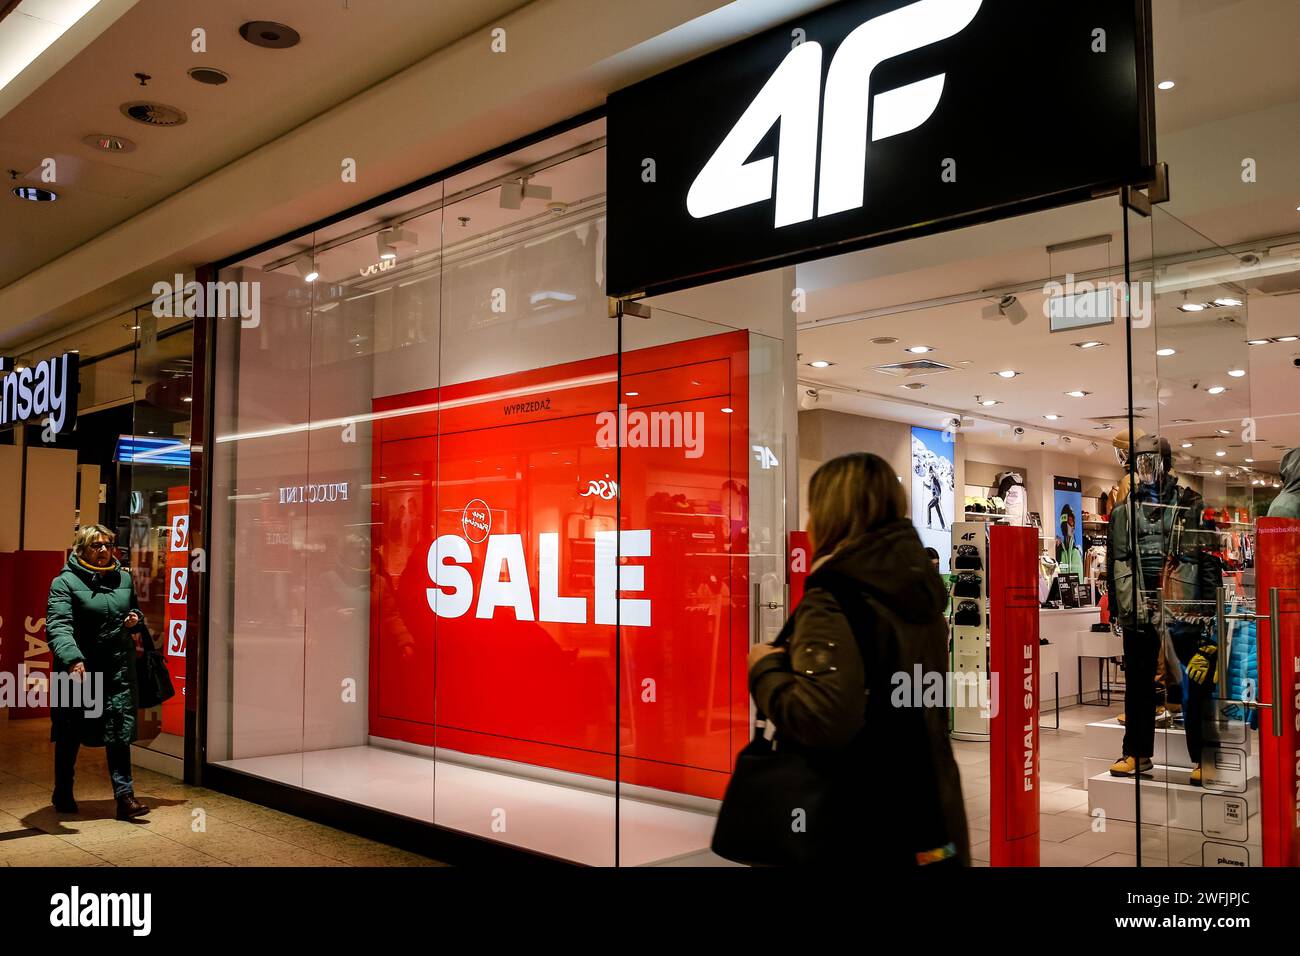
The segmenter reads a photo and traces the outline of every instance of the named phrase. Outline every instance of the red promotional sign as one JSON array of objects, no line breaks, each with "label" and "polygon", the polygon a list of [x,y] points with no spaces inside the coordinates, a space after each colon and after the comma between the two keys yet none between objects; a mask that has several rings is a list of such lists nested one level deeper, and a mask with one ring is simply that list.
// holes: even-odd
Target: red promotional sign
[{"label": "red promotional sign", "polygon": [[[1262,853],[1265,867],[1300,867],[1300,521],[1280,518],[1261,518],[1257,523],[1258,558],[1257,575],[1258,653],[1260,696],[1281,712],[1281,736],[1275,736],[1273,711],[1260,711]],[[1279,681],[1274,684],[1272,641],[1278,641]],[[1278,627],[1275,633],[1270,619],[1274,588],[1277,592]],[[1273,687],[1280,686],[1280,693],[1274,697]]]},{"label": "red promotional sign", "polygon": [[720,798],[736,751],[748,740],[747,651],[748,337],[742,331],[622,354],[610,356],[375,401],[373,518],[377,545],[372,563],[370,732],[374,735],[613,779],[617,745],[623,782]]},{"label": "red promotional sign", "polygon": [[[17,677],[17,667],[22,658],[24,642],[21,624],[15,613],[15,588],[7,587],[0,587],[0,673],[12,675],[15,681]],[[15,582],[14,569],[15,554],[9,552],[0,553],[0,581]]]},{"label": "red promotional sign", "polygon": [[1037,597],[1037,528],[996,525],[989,530],[990,672],[996,685],[996,709],[990,721],[991,801],[990,865],[995,866],[1039,866],[1040,748],[1038,721],[1040,694],[1039,653],[1039,605]]},{"label": "red promotional sign", "polygon": [[184,725],[187,623],[186,619],[189,581],[189,486],[183,485],[169,488],[167,501],[168,541],[166,559],[166,594],[164,606],[164,627],[161,635],[155,634],[154,639],[162,653],[177,694],[163,704],[161,710],[162,732],[182,736]]},{"label": "red promotional sign", "polygon": [[[53,659],[49,650],[45,621],[50,585],[66,563],[67,553],[59,551],[19,551],[12,555],[11,568],[13,572],[14,590],[12,610],[15,633],[21,628],[21,648],[15,665],[26,668],[26,679],[21,692],[43,684],[44,700],[48,700],[49,682]],[[32,707],[24,706],[11,711],[11,719],[25,719],[49,716],[48,707]]]},{"label": "red promotional sign", "polygon": [[807,531],[791,531],[789,535],[788,566],[788,574],[790,597],[789,603],[791,612],[797,607],[803,595],[812,559],[810,540]]}]

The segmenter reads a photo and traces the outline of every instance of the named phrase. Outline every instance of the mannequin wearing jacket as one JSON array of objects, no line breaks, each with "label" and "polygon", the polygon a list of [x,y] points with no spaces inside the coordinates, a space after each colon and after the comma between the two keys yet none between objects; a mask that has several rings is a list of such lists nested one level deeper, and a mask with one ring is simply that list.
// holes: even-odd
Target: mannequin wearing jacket
[{"label": "mannequin wearing jacket", "polygon": [[[1137,484],[1127,499],[1114,510],[1108,527],[1107,578],[1112,583],[1110,611],[1122,630],[1126,673],[1125,696],[1126,729],[1122,756],[1110,769],[1114,776],[1131,776],[1150,768],[1154,749],[1155,673],[1163,639],[1159,623],[1161,582],[1167,565],[1172,569],[1174,591],[1185,600],[1164,605],[1164,621],[1178,658],[1188,669],[1190,692],[1184,702],[1186,740],[1193,769],[1190,782],[1199,786],[1202,742],[1202,715],[1214,688],[1218,652],[1208,627],[1222,570],[1212,552],[1216,546],[1214,528],[1204,526],[1202,496],[1182,486],[1171,472],[1171,449],[1167,440],[1150,435],[1135,442]],[[1136,604],[1132,595],[1136,580],[1138,591]],[[1138,551],[1133,553],[1132,526]]]}]

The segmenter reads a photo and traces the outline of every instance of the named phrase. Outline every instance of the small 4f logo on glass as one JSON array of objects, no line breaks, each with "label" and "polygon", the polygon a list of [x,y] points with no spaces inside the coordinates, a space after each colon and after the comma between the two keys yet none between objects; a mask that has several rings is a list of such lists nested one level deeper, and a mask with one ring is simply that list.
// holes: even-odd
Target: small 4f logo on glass
[{"label": "small 4f logo on glass", "polygon": [[[788,53],[697,176],[688,192],[686,206],[696,220],[771,199],[775,180],[775,227],[808,221],[816,215],[822,217],[864,206],[869,114],[872,143],[916,129],[932,117],[942,97],[946,75],[942,73],[872,95],[872,75],[877,66],[890,59],[957,35],[975,19],[983,0],[920,0],[870,20],[853,30],[839,46],[827,70],[824,100],[821,86],[823,51],[819,42],[804,41]],[[777,122],[779,163],[774,155],[746,162]],[[820,167],[817,159],[820,118]]]}]

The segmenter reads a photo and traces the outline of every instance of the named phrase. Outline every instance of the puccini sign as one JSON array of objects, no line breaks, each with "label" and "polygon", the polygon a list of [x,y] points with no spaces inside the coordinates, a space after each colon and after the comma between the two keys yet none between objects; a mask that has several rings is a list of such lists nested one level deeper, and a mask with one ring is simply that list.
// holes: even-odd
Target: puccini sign
[{"label": "puccini sign", "polygon": [[617,296],[679,287],[1090,198],[1095,193],[1149,181],[1155,158],[1151,97],[1149,0],[1013,3],[1002,0],[845,0],[614,94],[609,101],[608,292]]},{"label": "puccini sign", "polygon": [[29,423],[46,423],[51,434],[61,434],[72,430],[76,420],[78,357],[76,353],[66,352],[61,355],[16,368],[8,358],[0,361],[0,427]]}]

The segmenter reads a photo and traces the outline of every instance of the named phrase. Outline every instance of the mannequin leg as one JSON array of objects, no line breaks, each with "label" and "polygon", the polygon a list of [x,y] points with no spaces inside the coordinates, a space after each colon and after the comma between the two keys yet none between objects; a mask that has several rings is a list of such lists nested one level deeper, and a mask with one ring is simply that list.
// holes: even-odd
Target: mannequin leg
[{"label": "mannequin leg", "polygon": [[1154,750],[1154,736],[1155,678],[1160,642],[1154,629],[1148,626],[1122,630],[1125,666],[1125,716],[1124,755],[1139,758],[1151,758]]}]

